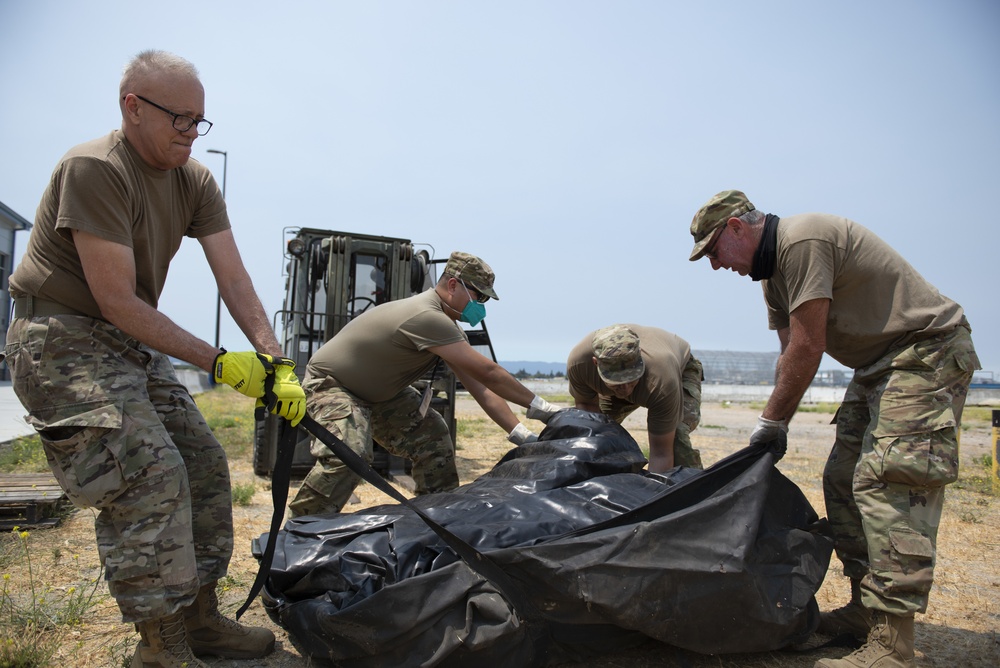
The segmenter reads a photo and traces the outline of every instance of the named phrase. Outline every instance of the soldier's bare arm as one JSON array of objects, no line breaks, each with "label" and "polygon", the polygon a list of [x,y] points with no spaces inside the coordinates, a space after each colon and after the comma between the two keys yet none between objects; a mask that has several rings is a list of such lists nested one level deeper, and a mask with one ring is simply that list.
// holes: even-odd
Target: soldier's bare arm
[{"label": "soldier's bare arm", "polygon": [[428,349],[444,359],[455,373],[476,381],[500,397],[524,407],[528,407],[535,395],[532,391],[525,387],[499,364],[479,353],[466,340]]},{"label": "soldier's bare arm", "polygon": [[830,300],[825,297],[804,302],[791,313],[789,328],[778,333],[782,344],[782,351],[779,357],[776,372],[775,388],[762,414],[764,418],[771,420],[788,420],[793,416],[802,397],[809,386],[819,367],[826,345],[826,331]]},{"label": "soldier's bare arm", "polygon": [[282,352],[269,321],[243,262],[231,230],[226,230],[199,239],[223,300],[234,320],[257,351],[281,358]]},{"label": "soldier's bare arm", "polygon": [[648,433],[649,447],[649,461],[648,468],[649,472],[662,473],[674,467],[674,450],[675,430],[665,434]]},{"label": "soldier's bare arm", "polygon": [[213,346],[192,335],[136,295],[136,274],[133,251],[130,247],[106,240],[86,232],[73,229],[73,237],[88,285],[105,319],[132,337],[161,352],[196,365],[209,372],[215,357],[219,351]]},{"label": "soldier's bare arm", "polygon": [[457,368],[452,368],[457,377],[491,419],[508,433],[519,424],[519,420],[510,409],[506,401],[492,392],[483,385]]}]

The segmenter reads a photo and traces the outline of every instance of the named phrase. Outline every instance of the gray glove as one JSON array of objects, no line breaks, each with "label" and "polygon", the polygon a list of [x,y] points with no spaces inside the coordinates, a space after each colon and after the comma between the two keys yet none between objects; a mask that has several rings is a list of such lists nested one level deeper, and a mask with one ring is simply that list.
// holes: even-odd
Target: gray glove
[{"label": "gray glove", "polygon": [[537,441],[538,437],[526,427],[522,424],[519,423],[507,436],[508,441],[518,446]]},{"label": "gray glove", "polygon": [[527,410],[526,415],[529,419],[535,419],[545,423],[556,413],[563,409],[562,408],[550,403],[536,395],[532,400]]},{"label": "gray glove", "polygon": [[761,444],[759,443],[768,444],[779,460],[783,457],[787,448],[787,434],[788,430],[787,421],[781,420],[771,420],[760,416],[757,421],[757,425],[751,435],[750,440],[750,445]]}]

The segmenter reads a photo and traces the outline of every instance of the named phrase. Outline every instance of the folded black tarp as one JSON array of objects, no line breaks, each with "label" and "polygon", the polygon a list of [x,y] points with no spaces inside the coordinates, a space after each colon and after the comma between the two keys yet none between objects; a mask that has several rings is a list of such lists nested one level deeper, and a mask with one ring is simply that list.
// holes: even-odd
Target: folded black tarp
[{"label": "folded black tarp", "polygon": [[287,630],[304,653],[345,666],[542,666],[626,647],[653,638],[684,649],[710,654],[775,650],[807,639],[819,622],[814,596],[826,573],[832,549],[825,527],[799,489],[773,466],[776,457],[765,447],[746,448],[703,472],[679,467],[666,476],[646,474],[642,452],[624,429],[596,414],[572,410],[560,412],[541,433],[541,441],[511,450],[489,473],[453,492],[418,497],[413,502],[430,517],[486,555],[506,572],[518,591],[507,597],[457,557],[415,512],[401,505],[384,505],[353,513],[290,519],[278,535],[275,556],[262,596],[268,615]]}]

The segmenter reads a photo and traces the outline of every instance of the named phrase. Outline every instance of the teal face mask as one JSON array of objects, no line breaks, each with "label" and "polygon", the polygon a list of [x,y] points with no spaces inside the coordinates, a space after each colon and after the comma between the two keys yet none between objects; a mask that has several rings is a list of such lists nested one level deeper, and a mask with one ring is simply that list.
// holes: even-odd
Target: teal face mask
[{"label": "teal face mask", "polygon": [[486,310],[484,305],[474,300],[468,290],[463,283],[463,289],[465,289],[469,297],[469,301],[460,314],[459,320],[469,324],[474,327],[478,325],[486,316]]}]

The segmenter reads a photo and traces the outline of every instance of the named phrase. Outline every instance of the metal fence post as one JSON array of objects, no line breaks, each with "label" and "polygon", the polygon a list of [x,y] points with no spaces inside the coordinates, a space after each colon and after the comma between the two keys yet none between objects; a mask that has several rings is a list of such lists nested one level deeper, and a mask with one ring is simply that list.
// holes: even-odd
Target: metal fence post
[{"label": "metal fence post", "polygon": [[1000,493],[1000,463],[997,456],[1000,455],[1000,410],[994,409],[992,413],[992,484],[995,493]]}]

